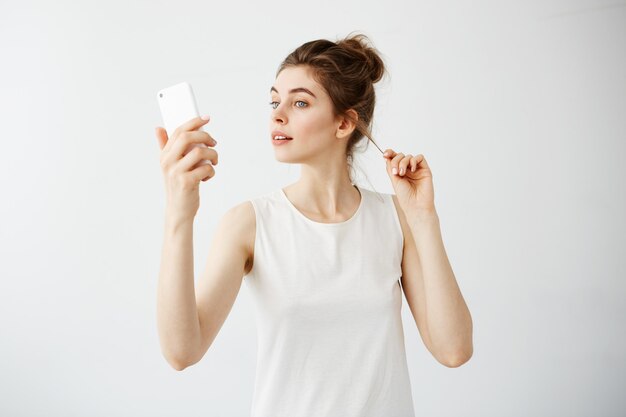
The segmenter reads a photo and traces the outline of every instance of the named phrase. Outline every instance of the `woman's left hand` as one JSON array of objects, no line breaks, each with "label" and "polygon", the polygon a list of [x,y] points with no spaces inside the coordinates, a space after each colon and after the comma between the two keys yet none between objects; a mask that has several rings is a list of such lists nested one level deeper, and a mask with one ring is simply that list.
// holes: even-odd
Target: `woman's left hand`
[{"label": "woman's left hand", "polygon": [[[423,155],[412,156],[411,154],[406,155],[402,153],[397,153],[391,149],[387,149],[383,156],[386,160],[387,172],[391,179],[394,190],[399,203],[406,213],[417,212],[435,212],[434,199],[434,189],[432,179],[432,173]],[[397,174],[392,173],[395,167]]]}]

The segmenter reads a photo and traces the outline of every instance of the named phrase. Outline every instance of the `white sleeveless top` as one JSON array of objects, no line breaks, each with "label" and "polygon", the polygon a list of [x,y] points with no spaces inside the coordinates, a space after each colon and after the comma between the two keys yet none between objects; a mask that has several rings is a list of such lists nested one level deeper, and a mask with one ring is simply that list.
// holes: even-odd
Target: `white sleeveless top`
[{"label": "white sleeveless top", "polygon": [[253,269],[244,277],[255,303],[258,344],[255,386],[251,417],[414,417],[411,387],[407,365],[401,314],[402,292],[400,285],[403,244],[403,234],[391,194],[378,193],[355,186],[361,192],[361,202],[355,214],[348,220],[338,223],[321,223],[309,219],[292,204],[281,188],[251,200],[255,210],[256,228]]}]

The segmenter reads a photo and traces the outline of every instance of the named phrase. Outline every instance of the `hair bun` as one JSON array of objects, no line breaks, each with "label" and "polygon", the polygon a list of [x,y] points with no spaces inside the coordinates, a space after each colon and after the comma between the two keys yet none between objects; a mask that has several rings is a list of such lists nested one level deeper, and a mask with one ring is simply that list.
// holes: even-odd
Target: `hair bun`
[{"label": "hair bun", "polygon": [[378,50],[374,47],[372,45],[369,39],[366,35],[358,33],[354,35],[349,35],[345,38],[338,41],[336,44],[349,50],[356,55],[358,55],[361,61],[364,62],[367,67],[369,77],[372,83],[375,83],[381,80],[385,72],[385,66]]}]

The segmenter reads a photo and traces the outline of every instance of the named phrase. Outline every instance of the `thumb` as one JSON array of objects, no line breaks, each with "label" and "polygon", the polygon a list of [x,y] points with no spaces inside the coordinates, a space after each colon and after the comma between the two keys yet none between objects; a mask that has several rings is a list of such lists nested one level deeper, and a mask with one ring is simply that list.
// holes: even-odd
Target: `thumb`
[{"label": "thumb", "polygon": [[161,127],[156,127],[155,130],[155,134],[157,138],[160,149],[162,150],[165,146],[168,141],[168,137],[167,133],[165,129]]},{"label": "thumb", "polygon": [[393,184],[395,184],[398,180],[399,182],[399,177],[392,172],[392,166],[391,161],[388,157],[386,160],[386,170],[389,177],[392,183]]},{"label": "thumb", "polygon": [[386,165],[386,169],[389,176],[393,178],[391,163],[391,160],[388,158],[385,159]]}]

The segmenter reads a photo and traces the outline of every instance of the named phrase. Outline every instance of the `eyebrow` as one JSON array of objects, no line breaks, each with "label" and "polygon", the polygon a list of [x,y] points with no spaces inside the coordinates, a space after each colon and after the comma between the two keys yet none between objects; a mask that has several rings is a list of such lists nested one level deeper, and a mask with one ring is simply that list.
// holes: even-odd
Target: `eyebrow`
[{"label": "eyebrow", "polygon": [[[316,98],[316,97],[310,90],[303,87],[297,87],[299,88],[294,88],[290,90],[289,89],[289,94],[298,92],[302,92],[307,93]],[[270,94],[273,91],[277,93],[278,93],[278,91],[273,85],[270,90]]]}]

